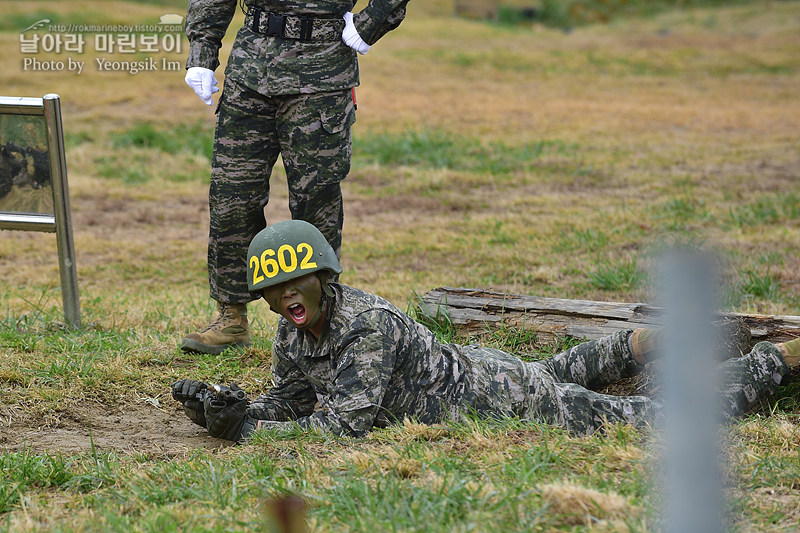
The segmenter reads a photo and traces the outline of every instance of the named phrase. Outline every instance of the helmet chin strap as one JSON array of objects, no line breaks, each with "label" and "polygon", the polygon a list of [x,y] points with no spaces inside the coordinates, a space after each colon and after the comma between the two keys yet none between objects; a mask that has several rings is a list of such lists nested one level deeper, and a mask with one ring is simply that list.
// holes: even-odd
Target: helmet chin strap
[{"label": "helmet chin strap", "polygon": [[330,272],[327,270],[317,271],[317,276],[319,280],[324,294],[330,297],[334,297],[334,293],[328,283]]},{"label": "helmet chin strap", "polygon": [[310,321],[307,327],[302,329],[306,330],[313,328],[321,318],[327,309],[328,299],[324,291],[321,295],[320,302],[317,311]]},{"label": "helmet chin strap", "polygon": [[317,311],[310,321],[308,326],[303,329],[310,329],[314,327],[326,311],[328,306],[329,297],[333,297],[334,294],[332,289],[328,286],[328,276],[329,274],[327,270],[317,271],[317,277],[319,280],[321,285],[322,291],[319,304]]}]

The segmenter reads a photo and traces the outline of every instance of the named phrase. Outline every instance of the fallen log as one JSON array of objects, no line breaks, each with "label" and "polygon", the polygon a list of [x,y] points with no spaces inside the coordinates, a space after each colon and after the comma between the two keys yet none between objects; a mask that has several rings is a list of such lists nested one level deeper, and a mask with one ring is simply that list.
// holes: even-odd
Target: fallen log
[{"label": "fallen log", "polygon": [[[418,307],[420,312],[432,320],[448,322],[471,333],[476,333],[502,327],[511,327],[536,331],[538,340],[548,343],[558,338],[568,337],[593,339],[605,336],[622,329],[659,326],[664,308],[644,303],[626,303],[563,299],[498,293],[480,289],[442,287],[430,291],[424,295]],[[800,337],[800,316],[733,313],[717,313],[720,321],[739,320],[749,328],[753,342],[763,341],[780,342]]]}]

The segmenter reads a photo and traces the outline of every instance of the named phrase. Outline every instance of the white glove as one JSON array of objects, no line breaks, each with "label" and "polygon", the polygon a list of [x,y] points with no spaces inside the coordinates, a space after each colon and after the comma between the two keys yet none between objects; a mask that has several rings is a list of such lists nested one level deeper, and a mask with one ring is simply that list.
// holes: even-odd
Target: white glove
[{"label": "white glove", "polygon": [[346,45],[355,50],[360,54],[365,55],[371,47],[365,43],[359,35],[357,30],[353,22],[353,12],[348,12],[343,15],[343,17],[346,23],[342,36],[342,40]]},{"label": "white glove", "polygon": [[202,67],[188,67],[185,79],[186,82],[195,92],[205,104],[212,107],[213,103],[211,96],[220,90],[217,86],[218,82],[212,70]]}]

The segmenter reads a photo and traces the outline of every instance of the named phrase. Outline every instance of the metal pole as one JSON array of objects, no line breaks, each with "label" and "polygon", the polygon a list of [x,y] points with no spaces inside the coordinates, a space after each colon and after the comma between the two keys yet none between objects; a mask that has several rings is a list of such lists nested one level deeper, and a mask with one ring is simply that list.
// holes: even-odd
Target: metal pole
[{"label": "metal pole", "polygon": [[70,326],[76,329],[81,326],[79,297],[68,187],[67,176],[66,160],[61,117],[60,99],[57,94],[48,94],[43,97],[44,115],[47,128],[50,163],[54,202],[54,210],[62,296],[65,320]]},{"label": "metal pole", "polygon": [[680,252],[666,257],[663,295],[666,305],[666,317],[664,342],[665,432],[664,485],[665,493],[665,533],[719,533],[723,532],[722,515],[722,495],[719,468],[717,385],[714,378],[715,354],[715,330],[712,325],[714,310],[716,278],[711,258],[697,253]]}]

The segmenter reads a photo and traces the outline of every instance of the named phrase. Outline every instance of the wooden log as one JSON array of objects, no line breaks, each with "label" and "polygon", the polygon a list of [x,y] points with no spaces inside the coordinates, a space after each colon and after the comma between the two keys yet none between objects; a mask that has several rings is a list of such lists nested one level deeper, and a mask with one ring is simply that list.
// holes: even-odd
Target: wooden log
[{"label": "wooden log", "polygon": [[[551,342],[557,338],[569,337],[593,339],[608,335],[622,329],[661,326],[662,307],[644,303],[626,303],[563,299],[498,293],[480,289],[440,287],[426,293],[419,304],[419,311],[433,320],[448,321],[457,327],[476,333],[502,327],[510,327],[536,331],[543,342]],[[732,313],[718,313],[719,321],[739,319],[750,329],[753,342],[763,341],[780,342],[800,337],[800,316]]]}]

